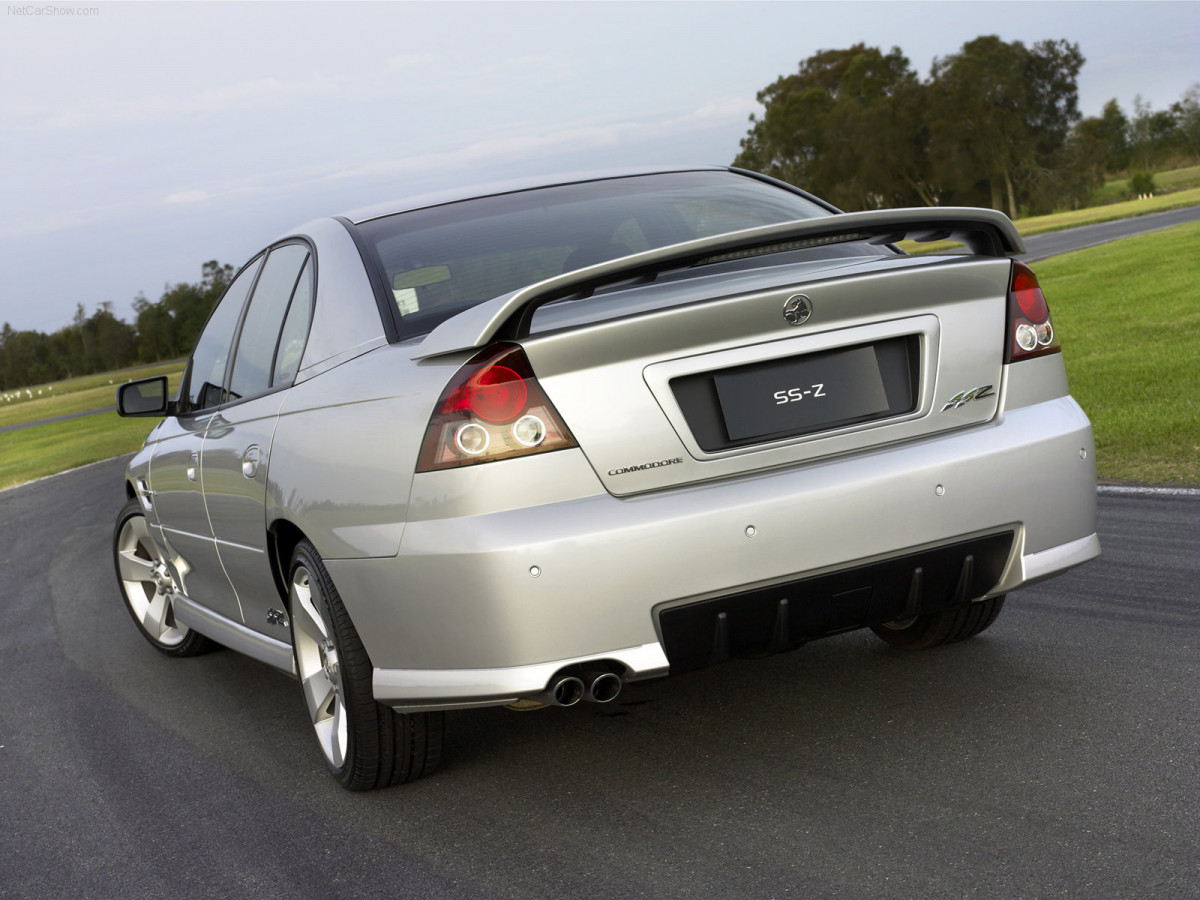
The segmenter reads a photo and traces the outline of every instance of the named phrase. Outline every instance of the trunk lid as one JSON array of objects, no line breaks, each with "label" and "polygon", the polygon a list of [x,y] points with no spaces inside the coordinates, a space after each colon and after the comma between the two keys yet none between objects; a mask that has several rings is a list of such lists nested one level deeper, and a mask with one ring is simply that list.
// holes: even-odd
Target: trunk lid
[{"label": "trunk lid", "polygon": [[759,267],[746,271],[687,275],[642,286],[619,287],[581,299],[540,307],[520,341],[540,382],[609,492],[625,496],[857,453],[987,421],[996,415],[1003,363],[1007,295],[1011,263],[1006,257],[878,257],[855,257]]}]

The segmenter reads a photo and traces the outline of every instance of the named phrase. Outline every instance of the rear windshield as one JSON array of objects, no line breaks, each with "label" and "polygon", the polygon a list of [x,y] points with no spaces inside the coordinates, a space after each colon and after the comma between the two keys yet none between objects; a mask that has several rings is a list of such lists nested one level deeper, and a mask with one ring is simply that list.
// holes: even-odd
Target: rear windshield
[{"label": "rear windshield", "polygon": [[[556,275],[611,259],[694,239],[771,224],[826,215],[830,211],[801,195],[733,172],[705,171],[648,175],[579,183],[467,200],[373,219],[358,226],[393,296],[402,335],[422,334],[464,309]],[[821,251],[827,254],[877,253],[847,244]]]}]

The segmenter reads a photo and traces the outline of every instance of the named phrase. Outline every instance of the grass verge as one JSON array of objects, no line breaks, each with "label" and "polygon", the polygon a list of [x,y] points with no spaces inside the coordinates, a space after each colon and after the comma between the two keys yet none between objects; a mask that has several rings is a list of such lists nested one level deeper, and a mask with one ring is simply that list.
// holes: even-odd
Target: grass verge
[{"label": "grass verge", "polygon": [[1044,260],[1036,265],[1063,345],[1071,392],[1091,418],[1095,434],[1098,473],[1101,480],[1163,485],[1200,485],[1200,302],[1200,223],[1190,223]]},{"label": "grass verge", "polygon": [[1015,223],[1021,235],[1031,235],[1121,219],[1200,204],[1200,187],[1167,194],[1161,194],[1141,200],[1134,200],[1040,216],[1018,219]]},{"label": "grass verge", "polygon": [[106,459],[136,450],[159,420],[142,418],[123,419],[113,412],[36,426],[0,435],[0,490],[80,466]]},{"label": "grass verge", "polygon": [[[0,434],[0,489],[136,450],[157,421],[144,418],[123,419],[112,411],[84,417],[40,424]],[[167,375],[170,391],[177,390],[183,364],[177,361],[161,365],[82,377],[48,385],[41,386],[42,395],[38,396],[36,387],[29,391],[34,397],[0,404],[0,428],[115,406],[116,385],[131,379]]]}]

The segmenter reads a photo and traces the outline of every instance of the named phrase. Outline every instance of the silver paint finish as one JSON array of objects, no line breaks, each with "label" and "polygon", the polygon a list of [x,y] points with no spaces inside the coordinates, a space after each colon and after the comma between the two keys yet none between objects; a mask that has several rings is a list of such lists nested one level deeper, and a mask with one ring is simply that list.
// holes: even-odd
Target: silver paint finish
[{"label": "silver paint finish", "polygon": [[[938,436],[841,458],[624,499],[606,493],[543,506],[488,512],[484,496],[469,517],[409,520],[397,558],[329,562],[328,567],[354,620],[371,624],[359,631],[377,668],[449,669],[504,668],[567,658],[601,656],[615,647],[637,646],[656,640],[652,610],[659,604],[714,596],[974,535],[1013,527],[1021,536],[1021,554],[1035,554],[1094,533],[1094,465],[1079,458],[1079,448],[1091,445],[1090,425],[1074,401],[1067,397],[1005,413],[995,421]],[[424,491],[424,475],[414,480],[414,494]],[[542,570],[537,580],[527,574],[533,564]],[[756,528],[753,541],[744,536],[748,524]]]},{"label": "silver paint finish", "polygon": [[314,544],[323,559],[396,555],[408,513],[410,489],[421,438],[435,399],[462,360],[417,366],[410,363],[407,345],[386,345],[359,358],[354,364],[336,368],[286,391],[272,446],[267,484],[266,519],[268,525],[282,519],[296,524]]},{"label": "silver paint finish", "polygon": [[1097,535],[1093,534],[1068,543],[1022,557],[1022,584],[1029,585],[1056,575],[1099,556],[1100,546]]},{"label": "silver paint finish", "polygon": [[225,617],[181,594],[175,594],[172,601],[176,619],[180,623],[201,633],[228,648],[290,674],[296,675],[291,644],[257,632]]},{"label": "silver paint finish", "polygon": [[[565,668],[583,663],[600,661],[597,657],[561,659],[533,665],[496,669],[475,669],[452,671],[385,669],[376,668],[373,677],[373,691],[377,700],[402,711],[467,708],[474,706],[503,705],[541,693],[555,674]],[[624,670],[622,679],[631,681],[667,675],[669,665],[660,645],[654,642],[641,646],[613,650],[603,655],[603,660],[618,663]]]},{"label": "silver paint finish", "polygon": [[[987,421],[997,413],[997,396],[937,415],[927,415],[944,380],[967,384],[1000,383],[1003,377],[1002,340],[1010,263],[1005,259],[955,260],[894,270],[876,261],[837,270],[838,278],[805,284],[805,291],[823,312],[819,323],[810,322],[799,336],[778,313],[791,288],[749,291],[699,304],[684,304],[583,329],[535,336],[523,342],[542,386],[563,417],[609,491],[623,495],[732,476],[918,438]],[[717,453],[704,453],[692,437],[667,382],[672,377],[762,359],[847,346],[905,333],[923,336],[920,415],[879,421],[841,430]],[[638,463],[683,456],[684,464],[612,476],[607,473]],[[788,267],[777,267],[758,277],[787,278]]]},{"label": "silver paint finish", "polygon": [[[270,452],[279,409],[286,393],[278,392],[226,406],[212,416],[204,438],[202,464],[205,503],[213,536],[225,572],[239,599],[243,624],[257,631],[267,631],[266,611],[281,600],[267,557],[267,535],[265,505]],[[247,476],[245,461],[253,448],[257,461],[252,478]]]},{"label": "silver paint finish", "polygon": [[205,432],[212,414],[199,416],[167,418],[151,436],[154,442],[146,444],[150,452],[149,485],[156,493],[153,514],[155,538],[174,571],[182,592],[204,598],[206,605],[224,617],[241,622],[243,617],[239,599],[227,577],[213,535],[204,498],[201,457]]},{"label": "silver paint finish", "polygon": [[305,237],[316,247],[317,290],[310,333],[296,381],[306,380],[386,343],[373,291],[354,241],[341,223],[329,218],[312,221],[281,237]]}]

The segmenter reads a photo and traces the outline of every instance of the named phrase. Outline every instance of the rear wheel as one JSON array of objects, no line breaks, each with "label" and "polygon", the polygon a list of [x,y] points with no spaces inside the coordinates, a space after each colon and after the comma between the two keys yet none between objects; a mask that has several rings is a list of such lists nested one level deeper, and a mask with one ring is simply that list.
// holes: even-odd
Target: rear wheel
[{"label": "rear wheel", "polygon": [[144,512],[137,500],[131,500],[120,512],[114,529],[113,548],[116,573],[126,607],[145,639],[162,653],[174,657],[193,656],[211,649],[214,645],[209,639],[175,621],[171,600],[176,588],[173,576],[152,539]]},{"label": "rear wheel", "polygon": [[963,606],[871,627],[873,632],[891,646],[902,649],[914,650],[924,649],[966,639],[982,632],[994,622],[1002,608],[1006,596],[1000,595]]},{"label": "rear wheel", "polygon": [[443,713],[400,714],[376,702],[372,693],[372,664],[319,555],[309,541],[301,541],[294,551],[289,575],[290,613],[296,665],[310,719],[326,765],[339,783],[350,790],[364,790],[407,782],[433,772],[440,762],[444,725]]}]

